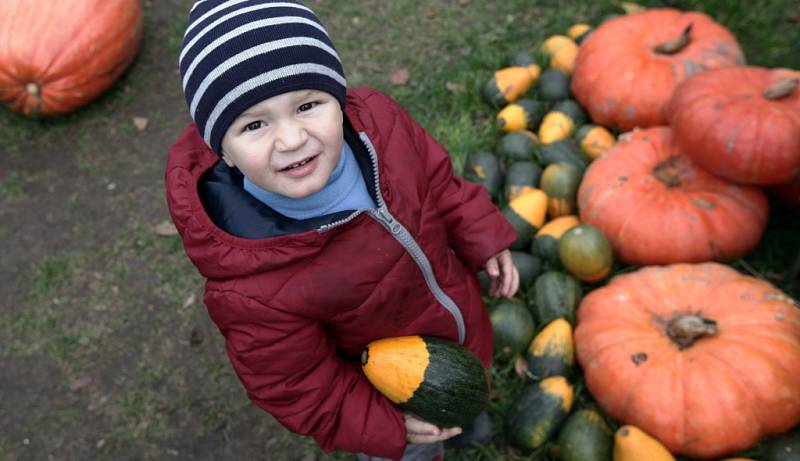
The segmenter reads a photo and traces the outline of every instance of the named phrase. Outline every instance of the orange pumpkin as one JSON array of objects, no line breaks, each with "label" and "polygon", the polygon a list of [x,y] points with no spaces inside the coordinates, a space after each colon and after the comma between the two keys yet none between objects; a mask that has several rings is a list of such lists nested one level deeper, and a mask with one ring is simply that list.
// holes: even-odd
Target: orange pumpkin
[{"label": "orange pumpkin", "polygon": [[744,63],[743,53],[734,36],[726,29],[704,14],[696,12],[684,12],[665,7],[617,17],[601,24],[582,42],[577,55],[571,86],[575,98],[587,109],[595,123],[627,131],[635,127],[647,127],[667,124],[666,106],[677,84],[697,72]]},{"label": "orange pumpkin", "polygon": [[79,0],[63,1],[41,0],[3,0],[0,8],[0,100],[13,110],[28,116],[50,116],[71,112],[90,102],[110,87],[129,65],[138,51],[142,35],[141,0]]},{"label": "orange pumpkin", "polygon": [[759,188],[738,185],[717,177],[695,166],[689,158],[673,147],[670,127],[657,127],[628,133],[620,137],[620,141],[604,155],[594,161],[586,171],[578,192],[578,204],[581,222],[598,227],[608,239],[618,260],[631,264],[666,264],[680,262],[725,261],[740,257],[750,252],[759,242],[768,220],[768,202],[765,193]]},{"label": "orange pumpkin", "polygon": [[637,426],[663,443],[670,451],[694,457],[719,457],[749,447],[766,435],[785,432],[800,421],[800,310],[793,301],[768,282],[741,274],[728,266],[716,263],[703,263],[648,267],[616,277],[606,286],[592,291],[582,301],[578,310],[575,340],[577,358],[583,370],[588,390],[608,415],[623,423]]},{"label": "orange pumpkin", "polygon": [[693,159],[695,163],[716,175],[741,183],[765,185],[786,183],[800,172],[800,73],[784,69],[769,69],[758,67],[729,67],[695,75],[678,86],[670,102],[670,122],[676,144]]}]

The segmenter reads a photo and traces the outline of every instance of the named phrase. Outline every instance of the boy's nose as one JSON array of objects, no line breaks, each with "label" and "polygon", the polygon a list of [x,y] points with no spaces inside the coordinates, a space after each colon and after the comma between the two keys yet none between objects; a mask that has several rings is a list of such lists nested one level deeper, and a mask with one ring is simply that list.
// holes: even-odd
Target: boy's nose
[{"label": "boy's nose", "polygon": [[279,123],[276,141],[277,148],[282,151],[293,151],[299,149],[306,141],[308,136],[304,128],[300,124],[292,122]]}]

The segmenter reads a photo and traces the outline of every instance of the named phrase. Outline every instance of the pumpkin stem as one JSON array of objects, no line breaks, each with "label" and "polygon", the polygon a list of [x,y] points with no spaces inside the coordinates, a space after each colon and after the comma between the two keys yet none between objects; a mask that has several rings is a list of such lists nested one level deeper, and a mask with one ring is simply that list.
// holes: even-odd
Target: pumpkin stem
[{"label": "pumpkin stem", "polygon": [[693,345],[696,340],[705,336],[717,334],[717,321],[703,317],[699,314],[695,315],[686,315],[676,314],[673,318],[667,325],[666,332],[670,339],[682,350]]},{"label": "pumpkin stem", "polygon": [[690,35],[693,27],[693,23],[690,23],[684,30],[681,35],[658,45],[654,49],[654,51],[659,54],[671,55],[677,53],[687,46],[691,40]]},{"label": "pumpkin stem", "polygon": [[39,87],[36,83],[30,82],[30,83],[26,84],[26,91],[31,95],[35,97],[39,95],[40,91]]},{"label": "pumpkin stem", "polygon": [[652,171],[653,175],[660,181],[669,187],[677,187],[681,185],[681,181],[680,176],[675,164],[677,158],[673,156],[661,162],[654,167]]},{"label": "pumpkin stem", "polygon": [[800,82],[800,79],[787,79],[781,80],[772,85],[763,92],[764,97],[771,100],[776,100],[787,96],[793,92]]}]

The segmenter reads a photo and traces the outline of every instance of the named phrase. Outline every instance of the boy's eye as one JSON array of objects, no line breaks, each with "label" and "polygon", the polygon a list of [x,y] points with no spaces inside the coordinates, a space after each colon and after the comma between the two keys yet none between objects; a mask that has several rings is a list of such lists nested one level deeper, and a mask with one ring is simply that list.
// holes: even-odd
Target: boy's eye
[{"label": "boy's eye", "polygon": [[247,131],[256,130],[262,127],[263,125],[261,121],[255,121],[248,124],[244,127],[244,131]]},{"label": "boy's eye", "polygon": [[315,106],[316,104],[317,106],[317,102],[307,102],[309,103],[305,103],[300,106],[299,105],[298,111],[302,112],[305,111],[309,110]]}]

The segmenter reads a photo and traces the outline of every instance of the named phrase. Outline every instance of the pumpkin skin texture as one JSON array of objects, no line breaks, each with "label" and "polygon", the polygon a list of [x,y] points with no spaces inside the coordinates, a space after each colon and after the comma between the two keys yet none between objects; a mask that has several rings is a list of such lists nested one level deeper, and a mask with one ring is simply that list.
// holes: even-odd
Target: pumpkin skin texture
[{"label": "pumpkin skin texture", "polygon": [[766,435],[785,432],[800,421],[800,310],[792,300],[766,281],[743,275],[728,266],[713,262],[648,267],[616,277],[607,286],[590,291],[578,308],[575,335],[576,357],[583,370],[587,388],[608,415],[624,424],[634,425],[661,441],[670,451],[694,458],[709,458],[733,454],[754,444]]},{"label": "pumpkin skin texture", "polygon": [[677,146],[689,155],[696,164],[714,174],[738,183],[769,185],[786,183],[800,172],[800,73],[784,69],[771,70],[759,67],[731,67],[698,74],[683,82],[676,90],[670,103],[670,123]]},{"label": "pumpkin skin texture", "polygon": [[578,204],[581,222],[598,227],[608,239],[617,259],[628,264],[650,265],[682,262],[725,261],[741,257],[756,247],[767,224],[768,206],[766,195],[760,188],[738,185],[717,177],[695,166],[689,158],[673,147],[670,127],[657,127],[628,133],[606,154],[593,161],[585,174],[578,193]]},{"label": "pumpkin skin texture", "polygon": [[[667,124],[666,106],[676,86],[692,74],[711,69],[744,64],[744,55],[734,36],[727,30],[702,13],[680,11],[669,7],[616,17],[601,24],[582,43],[579,49],[571,84],[573,95],[588,111],[594,123],[627,131],[635,127],[647,127]],[[688,36],[688,44],[676,51],[683,36]],[[691,24],[691,30],[686,34],[687,27]],[[662,51],[654,51],[660,46]]]},{"label": "pumpkin skin texture", "polygon": [[4,0],[0,9],[0,100],[12,110],[28,116],[51,116],[73,112],[98,97],[116,81],[132,61],[138,51],[142,36],[142,17],[140,0],[86,0],[59,2],[44,0]]}]

